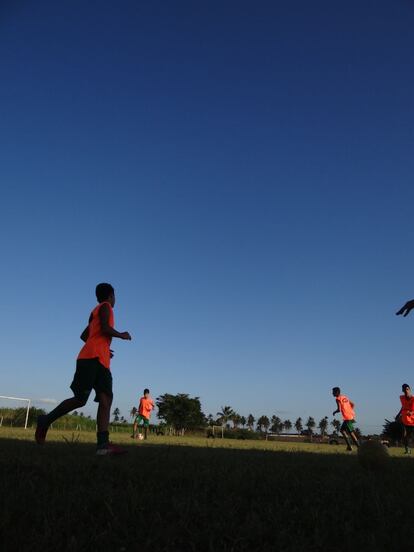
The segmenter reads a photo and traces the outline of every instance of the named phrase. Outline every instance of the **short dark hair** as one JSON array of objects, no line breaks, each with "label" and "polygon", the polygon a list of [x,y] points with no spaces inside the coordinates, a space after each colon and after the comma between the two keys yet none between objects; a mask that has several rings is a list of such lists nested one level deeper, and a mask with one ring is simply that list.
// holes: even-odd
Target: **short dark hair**
[{"label": "short dark hair", "polygon": [[149,394],[150,393],[149,389],[145,388],[147,389],[144,389],[144,393],[142,394],[146,395],[144,394]]},{"label": "short dark hair", "polygon": [[339,395],[340,393],[340,388],[338,387],[333,387],[332,391],[334,395]]},{"label": "short dark hair", "polygon": [[406,383],[405,382],[402,386],[402,390],[404,393],[407,388],[410,389],[411,389],[409,385]]},{"label": "short dark hair", "polygon": [[114,294],[114,289],[112,285],[108,283],[99,283],[96,287],[96,291],[95,291],[98,302],[100,303],[108,299],[109,296]]}]

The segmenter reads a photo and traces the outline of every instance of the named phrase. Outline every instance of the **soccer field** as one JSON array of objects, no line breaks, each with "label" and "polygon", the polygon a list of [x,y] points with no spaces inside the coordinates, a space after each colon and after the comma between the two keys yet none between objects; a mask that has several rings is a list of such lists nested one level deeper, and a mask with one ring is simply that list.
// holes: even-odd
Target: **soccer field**
[{"label": "soccer field", "polygon": [[410,506],[407,499],[414,484],[414,465],[410,459],[403,458],[401,449],[394,449],[387,470],[368,472],[360,468],[356,454],[344,454],[344,447],[324,445],[280,443],[260,441],[208,440],[200,438],[152,437],[145,443],[132,441],[127,434],[114,434],[113,439],[128,446],[128,454],[121,457],[95,457],[93,433],[51,432],[49,440],[43,448],[33,443],[33,431],[0,428],[1,496],[1,550],[78,551],[97,550],[124,551],[142,550],[213,551],[359,551],[368,547],[377,551],[412,550],[402,546],[411,532]]}]

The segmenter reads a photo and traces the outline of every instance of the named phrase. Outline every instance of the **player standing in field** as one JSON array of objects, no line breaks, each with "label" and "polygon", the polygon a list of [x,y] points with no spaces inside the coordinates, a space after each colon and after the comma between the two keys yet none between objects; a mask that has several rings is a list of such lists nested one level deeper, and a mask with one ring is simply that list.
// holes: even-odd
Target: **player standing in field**
[{"label": "player standing in field", "polygon": [[403,429],[403,443],[405,447],[405,454],[411,454],[411,450],[409,447],[409,441],[414,431],[414,398],[411,391],[409,384],[402,384],[402,391],[403,393],[400,397],[401,404],[401,408],[399,412],[396,417],[396,420],[401,422]]},{"label": "player standing in field", "polygon": [[144,389],[144,393],[139,402],[138,413],[135,419],[133,430],[132,438],[135,438],[137,435],[137,428],[138,432],[139,438],[141,438],[141,424],[144,429],[144,438],[147,439],[147,434],[151,413],[151,412],[155,407],[154,403],[150,395],[149,389]]},{"label": "player standing in field", "polygon": [[359,442],[355,432],[354,426],[355,420],[354,403],[349,400],[345,395],[342,395],[339,387],[333,387],[332,393],[336,400],[337,405],[337,409],[333,412],[333,416],[340,412],[342,416],[343,420],[340,430],[347,444],[347,450],[352,452],[352,448],[350,438],[356,446],[359,447]]},{"label": "player standing in field", "polygon": [[113,398],[112,385],[112,377],[110,369],[110,363],[113,353],[110,347],[112,338],[131,340],[129,332],[119,332],[114,329],[114,321],[113,308],[115,304],[115,292],[113,287],[106,283],[99,283],[96,288],[96,296],[98,303],[90,315],[88,325],[80,336],[85,343],[77,357],[76,370],[71,386],[74,396],[65,400],[47,415],[38,416],[35,438],[38,444],[44,444],[49,426],[57,419],[75,409],[83,407],[86,403],[93,388],[96,394],[95,401],[99,403],[97,414],[97,455],[119,454],[127,451],[109,443],[109,428],[110,410]]}]

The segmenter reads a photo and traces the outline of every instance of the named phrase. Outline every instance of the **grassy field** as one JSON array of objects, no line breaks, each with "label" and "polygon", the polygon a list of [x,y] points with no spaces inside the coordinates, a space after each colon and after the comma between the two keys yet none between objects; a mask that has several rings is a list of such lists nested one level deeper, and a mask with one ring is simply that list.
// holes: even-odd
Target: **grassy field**
[{"label": "grassy field", "polygon": [[281,443],[260,441],[210,440],[199,438],[151,437],[148,443],[134,442],[127,435],[115,434],[116,441],[128,447],[129,455],[114,458],[96,457],[94,453],[94,433],[51,432],[48,443],[43,447],[34,445],[32,431],[0,428],[0,494],[1,506],[0,529],[0,549],[4,551],[87,551],[91,550],[120,551],[150,550],[157,551],[302,551],[359,551],[367,549],[386,552],[412,551],[411,491],[414,487],[414,462],[403,457],[401,449],[394,449],[387,469],[377,472],[366,471],[360,467],[356,454],[345,453],[343,446]]}]

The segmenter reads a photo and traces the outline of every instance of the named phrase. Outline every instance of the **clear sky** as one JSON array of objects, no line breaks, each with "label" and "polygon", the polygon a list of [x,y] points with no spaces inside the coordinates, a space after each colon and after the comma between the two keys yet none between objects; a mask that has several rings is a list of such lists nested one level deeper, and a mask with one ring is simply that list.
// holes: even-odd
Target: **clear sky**
[{"label": "clear sky", "polygon": [[[401,383],[413,383],[414,316],[403,320],[393,314],[414,292],[413,218],[414,202],[414,5],[408,1],[222,1],[8,1],[0,6],[0,141],[1,231],[2,349],[0,394],[66,399],[81,342],[79,336],[95,303],[94,288],[99,281],[111,281],[117,290],[116,328],[133,334],[133,342],[114,342],[115,405],[126,415],[146,385],[154,394],[185,392],[200,397],[206,415],[228,404],[242,414],[314,417],[318,420],[335,410],[330,388],[337,384],[356,402],[359,426],[373,431],[398,410]],[[95,414],[92,400],[84,411]]]}]

